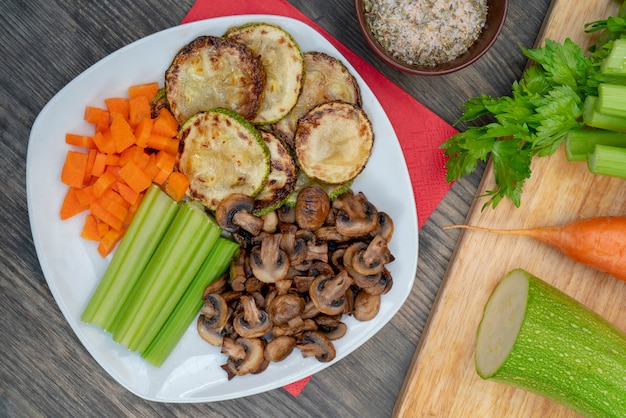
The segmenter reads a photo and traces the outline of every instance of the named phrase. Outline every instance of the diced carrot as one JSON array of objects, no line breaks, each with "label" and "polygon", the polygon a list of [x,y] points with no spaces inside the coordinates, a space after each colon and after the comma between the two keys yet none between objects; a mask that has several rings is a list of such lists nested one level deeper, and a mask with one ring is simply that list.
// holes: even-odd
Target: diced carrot
[{"label": "diced carrot", "polygon": [[96,146],[92,136],[76,134],[74,133],[66,133],[65,141],[68,145],[72,145],[77,146],[88,148],[96,148]]},{"label": "diced carrot", "polygon": [[106,106],[108,110],[111,114],[118,113],[123,116],[125,120],[129,120],[129,99],[124,97],[111,97],[113,98],[108,98],[104,100]]},{"label": "diced carrot", "polygon": [[147,189],[152,183],[152,178],[145,173],[135,162],[130,161],[120,168],[119,173],[120,177],[135,191],[139,193]]},{"label": "diced carrot", "polygon": [[119,182],[118,185],[119,194],[132,206],[136,204],[141,197],[141,193],[135,192],[131,187],[124,183]]},{"label": "diced carrot", "polygon": [[124,224],[128,225],[131,223],[134,216],[137,211],[145,193],[146,192],[143,192],[139,194],[139,196],[137,202],[129,207],[128,210],[127,216],[124,222]]},{"label": "diced carrot", "polygon": [[178,133],[179,126],[178,122],[172,114],[167,108],[159,108],[159,114],[154,120],[154,125],[152,131],[155,134],[170,137],[175,137]]},{"label": "diced carrot", "polygon": [[104,194],[106,190],[110,189],[114,182],[117,180],[117,176],[110,170],[105,170],[103,174],[99,177],[93,185],[93,192],[96,197],[100,197]]},{"label": "diced carrot", "polygon": [[69,187],[67,192],[65,196],[61,207],[60,214],[61,219],[64,220],[68,219],[88,209],[88,206],[81,205],[76,194],[77,189],[73,187]]},{"label": "diced carrot", "polygon": [[97,125],[103,116],[104,112],[107,112],[103,109],[99,107],[93,106],[89,106],[89,105],[85,107],[84,118],[84,120],[92,124]]},{"label": "diced carrot", "polygon": [[148,118],[142,118],[136,126],[134,131],[136,140],[136,145],[140,147],[145,148],[147,145],[148,138],[152,131],[152,128],[154,123],[154,119]]},{"label": "diced carrot", "polygon": [[139,123],[141,119],[146,118],[151,118],[151,111],[150,100],[145,96],[138,96],[130,99],[129,116],[129,122],[131,126],[135,126]]},{"label": "diced carrot", "polygon": [[98,228],[98,222],[94,215],[90,214],[86,214],[82,230],[80,236],[88,240],[96,241],[100,241],[101,237],[100,232]]},{"label": "diced carrot", "polygon": [[156,96],[159,90],[159,86],[157,82],[150,82],[141,84],[133,85],[128,88],[128,93],[131,100],[136,97],[141,96],[146,97],[151,102]]},{"label": "diced carrot", "polygon": [[148,139],[148,147],[157,150],[162,150],[174,154],[178,153],[179,144],[179,140],[174,138],[153,134],[151,134]]},{"label": "diced carrot", "polygon": [[104,132],[108,130],[110,126],[110,114],[109,112],[105,110],[102,114],[99,120],[96,124],[95,128],[97,133],[98,132]]},{"label": "diced carrot", "polygon": [[173,171],[176,161],[176,155],[169,153],[165,151],[159,151],[156,155],[156,165],[159,171],[153,178],[153,182],[157,184],[162,185],[166,181],[169,174]]},{"label": "diced carrot", "polygon": [[149,156],[142,147],[135,146],[131,146],[121,153],[119,161],[119,165],[122,166],[126,165],[128,162],[133,161],[141,168],[145,167],[148,161]]},{"label": "diced carrot", "polygon": [[110,226],[104,222],[100,220],[97,220],[97,222],[98,232],[101,238],[110,230]]},{"label": "diced carrot", "polygon": [[183,199],[188,189],[189,185],[189,181],[186,175],[177,171],[173,171],[170,175],[167,180],[164,187],[165,192],[177,202]]},{"label": "diced carrot", "polygon": [[83,208],[88,208],[91,201],[96,199],[93,189],[93,185],[83,187],[75,190],[76,197]]},{"label": "diced carrot", "polygon": [[102,197],[99,201],[100,205],[109,213],[119,220],[122,224],[126,218],[128,210],[129,205],[124,199],[122,203],[116,200],[102,199]]},{"label": "diced carrot", "polygon": [[135,143],[135,137],[132,129],[122,114],[116,112],[111,114],[111,121],[110,130],[113,141],[115,144],[115,149],[117,153],[120,153]]},{"label": "diced carrot", "polygon": [[66,159],[62,169],[61,177],[61,181],[65,184],[71,187],[82,187],[84,184],[85,174],[88,161],[88,154],[81,152],[69,150],[66,155]]},{"label": "diced carrot", "polygon": [[152,181],[157,174],[158,174],[159,170],[159,169],[156,164],[156,155],[154,154],[149,154],[149,157],[147,163],[144,168],[142,166],[143,171],[149,176]]},{"label": "diced carrot", "polygon": [[107,166],[117,166],[119,165],[120,155],[118,154],[110,154],[106,155],[106,162]]},{"label": "diced carrot", "polygon": [[87,162],[85,169],[83,184],[86,185],[90,183],[91,182],[92,174],[92,170],[95,160],[95,158],[98,152],[95,148],[91,148],[93,149],[89,149],[88,155]]},{"label": "diced carrot", "polygon": [[98,200],[96,200],[91,202],[89,208],[93,215],[97,217],[100,220],[108,224],[111,228],[119,230],[123,227],[123,220],[121,220],[117,217],[112,214],[102,206]]},{"label": "diced carrot", "polygon": [[125,231],[121,230],[110,229],[102,238],[98,246],[98,251],[101,256],[105,257],[112,252],[116,245],[122,237]]},{"label": "diced carrot", "polygon": [[[102,205],[105,209],[109,210],[109,207],[107,205],[108,201],[116,203],[115,204],[123,206],[127,208],[129,205],[119,192],[114,191],[112,187],[111,189],[106,190],[104,194],[99,198]],[[118,182],[117,185],[118,189],[120,184],[124,184]]]},{"label": "diced carrot", "polygon": [[91,171],[91,175],[95,177],[99,177],[103,174],[107,164],[107,154],[105,154],[99,151],[97,151]]},{"label": "diced carrot", "polygon": [[108,130],[104,132],[96,132],[93,137],[93,139],[96,145],[98,150],[106,154],[115,154],[115,144],[112,140],[112,138]]}]

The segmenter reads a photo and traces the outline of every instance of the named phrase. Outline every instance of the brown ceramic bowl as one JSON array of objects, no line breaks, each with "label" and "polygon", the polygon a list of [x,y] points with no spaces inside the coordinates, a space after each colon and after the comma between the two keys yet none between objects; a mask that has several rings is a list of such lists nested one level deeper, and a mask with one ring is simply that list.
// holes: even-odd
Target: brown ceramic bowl
[{"label": "brown ceramic bowl", "polygon": [[488,12],[483,30],[480,36],[470,47],[464,54],[449,62],[435,66],[422,66],[412,65],[402,61],[394,57],[386,51],[383,48],[375,39],[365,19],[364,0],[355,0],[354,2],[358,23],[362,34],[367,44],[379,58],[392,67],[411,74],[427,76],[442,75],[454,72],[464,68],[470,65],[479,59],[493,45],[501,31],[506,19],[508,7],[508,0],[488,0]]}]

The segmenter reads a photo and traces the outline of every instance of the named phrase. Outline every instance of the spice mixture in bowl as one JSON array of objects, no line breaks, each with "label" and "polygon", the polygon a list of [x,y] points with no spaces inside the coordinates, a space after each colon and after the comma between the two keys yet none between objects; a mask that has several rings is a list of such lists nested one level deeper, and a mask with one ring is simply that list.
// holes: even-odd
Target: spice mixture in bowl
[{"label": "spice mixture in bowl", "polygon": [[425,75],[445,74],[463,68],[477,60],[495,41],[503,25],[507,10],[507,0],[356,0],[355,5],[360,28],[368,44],[380,58],[395,68],[411,73]]}]

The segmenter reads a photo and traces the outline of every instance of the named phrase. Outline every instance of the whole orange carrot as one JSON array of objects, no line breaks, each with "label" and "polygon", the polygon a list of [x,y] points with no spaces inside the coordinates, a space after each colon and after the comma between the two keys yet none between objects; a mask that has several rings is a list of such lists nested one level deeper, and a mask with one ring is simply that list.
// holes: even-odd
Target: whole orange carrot
[{"label": "whole orange carrot", "polygon": [[465,225],[458,225],[444,226],[443,229],[460,228],[495,233],[530,237],[550,245],[573,260],[592,267],[626,281],[626,217],[616,216],[607,216],[582,219],[565,225],[512,230],[504,230]]}]

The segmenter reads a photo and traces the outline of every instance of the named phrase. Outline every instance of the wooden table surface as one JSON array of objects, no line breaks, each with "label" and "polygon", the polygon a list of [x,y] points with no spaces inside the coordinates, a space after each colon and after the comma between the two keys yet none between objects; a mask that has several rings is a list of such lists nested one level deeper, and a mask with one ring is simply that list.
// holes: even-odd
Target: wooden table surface
[{"label": "wooden table surface", "polygon": [[[29,225],[26,196],[26,156],[30,129],[39,111],[64,85],[100,59],[133,41],[179,23],[193,4],[193,0],[142,0],[106,2],[47,0],[4,0],[0,5],[0,129],[2,136],[0,154],[0,189],[2,196],[0,247],[0,416],[23,417],[52,416],[168,416],[247,417],[251,416],[374,417],[390,416],[459,235],[441,229],[441,225],[464,222],[482,175],[482,167],[470,176],[456,183],[420,231],[418,268],[415,284],[405,304],[391,321],[369,341],[346,358],[315,375],[297,399],[281,389],[240,399],[204,404],[169,404],[146,401],[127,391],[103,370],[82,346],[56,305],[39,265]],[[423,78],[401,73],[386,66],[369,51],[358,30],[351,0],[290,0],[292,4],[449,123],[456,121],[466,99],[483,93],[494,95],[509,94],[512,81],[521,75],[526,62],[517,45],[532,48],[549,5],[549,0],[511,0],[506,24],[493,49],[474,65],[460,72],[437,78]]]}]

